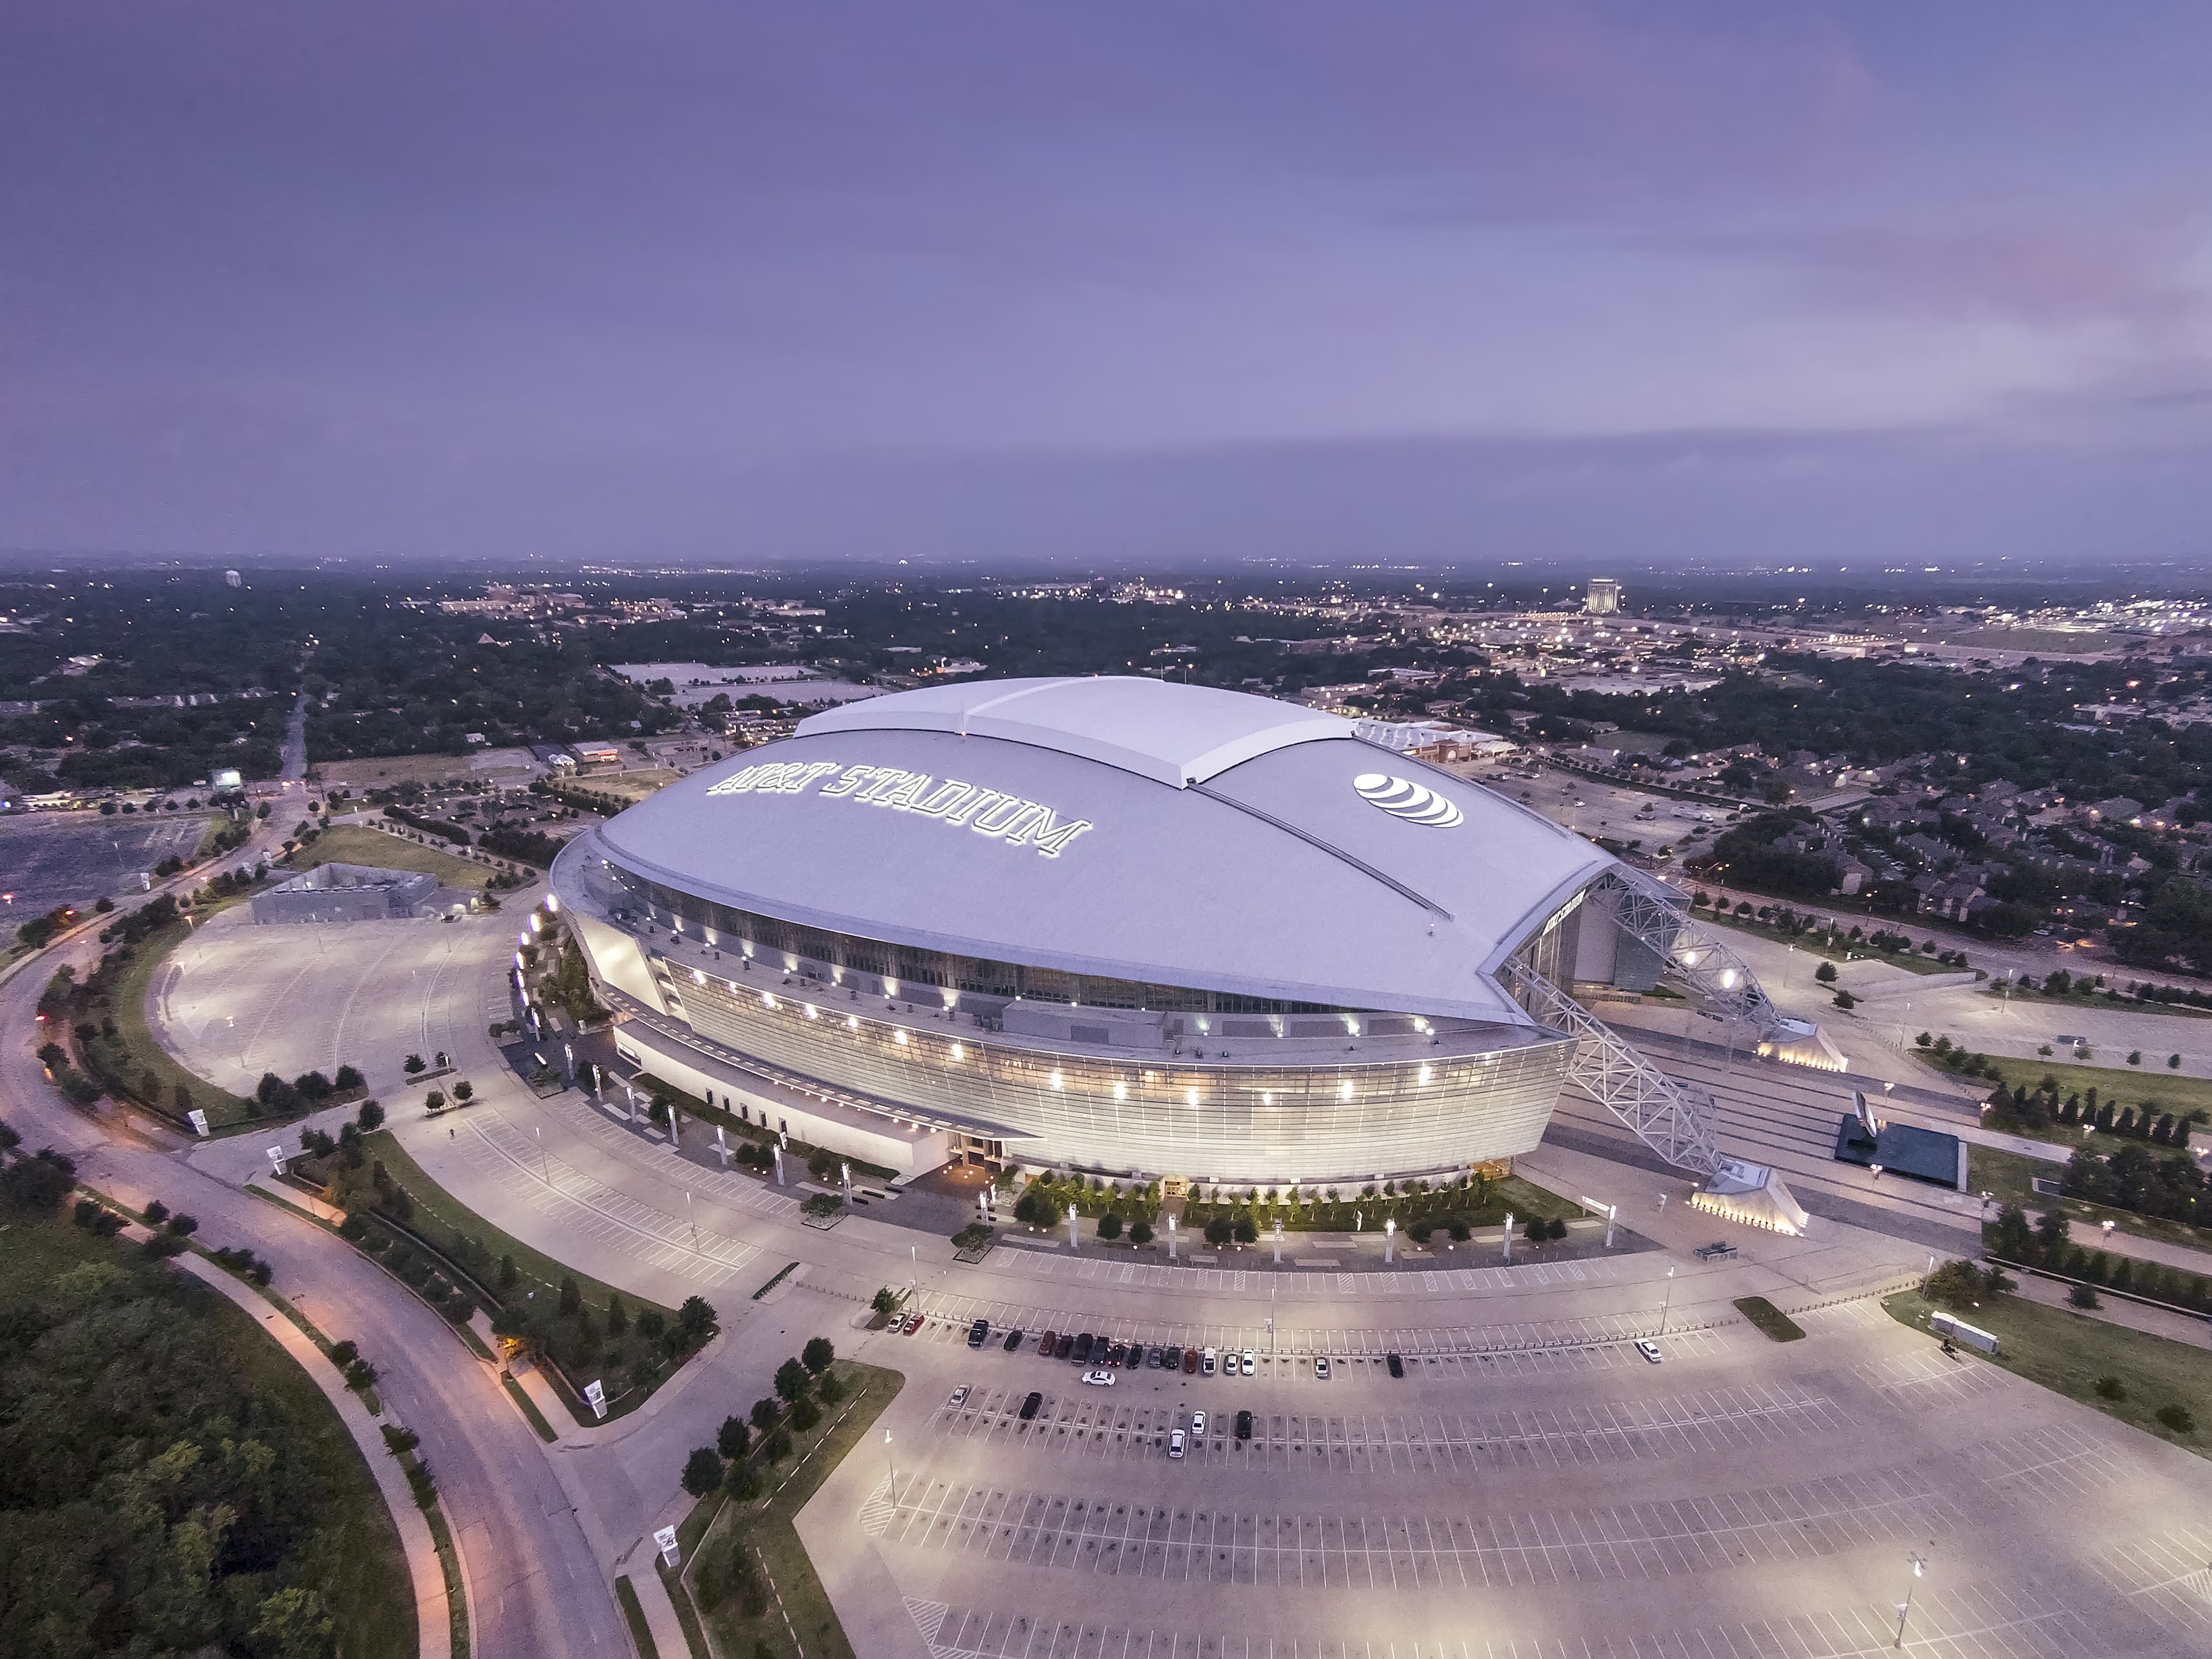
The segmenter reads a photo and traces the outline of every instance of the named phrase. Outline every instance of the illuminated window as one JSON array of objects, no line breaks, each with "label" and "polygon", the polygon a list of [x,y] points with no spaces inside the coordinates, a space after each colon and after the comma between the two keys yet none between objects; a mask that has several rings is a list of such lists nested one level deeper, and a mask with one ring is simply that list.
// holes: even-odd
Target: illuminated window
[{"label": "illuminated window", "polygon": [[964,1060],[964,1047],[957,1042],[951,1045],[951,1056],[955,1062]]},{"label": "illuminated window", "polygon": [[1194,1109],[1200,1103],[1200,1091],[1194,1088],[1186,1091],[1187,1103]]},{"label": "illuminated window", "polygon": [[1340,1101],[1348,1101],[1352,1098],[1353,1085],[1348,1080],[1340,1084],[1339,1097]]},{"label": "illuminated window", "polygon": [[1061,1090],[1064,1086],[1064,1081],[1061,1073],[1056,1070],[1050,1074],[1049,1084],[1054,1090]]},{"label": "illuminated window", "polygon": [[894,1039],[896,1043],[900,1046],[908,1046],[909,1039],[907,1032],[902,1030],[894,1032]]},{"label": "illuminated window", "polygon": [[771,993],[764,992],[762,994],[763,1005],[769,1009],[775,1009],[778,1006],[777,1002]]}]

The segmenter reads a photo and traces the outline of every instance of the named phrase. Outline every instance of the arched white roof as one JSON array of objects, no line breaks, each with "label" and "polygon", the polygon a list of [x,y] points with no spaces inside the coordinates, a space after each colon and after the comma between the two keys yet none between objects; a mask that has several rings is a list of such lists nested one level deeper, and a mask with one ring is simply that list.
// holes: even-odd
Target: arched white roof
[{"label": "arched white roof", "polygon": [[1526,1018],[1492,977],[1504,954],[1613,860],[1599,848],[1476,784],[1428,769],[1352,737],[1349,722],[1262,698],[1140,679],[981,682],[883,697],[808,720],[796,735],[694,775],[623,813],[597,833],[605,852],[637,872],[726,904],[866,938],[1080,973],[1297,1000],[1524,1023]]},{"label": "arched white roof", "polygon": [[840,732],[898,730],[945,732],[964,736],[991,737],[1091,759],[1180,787],[1205,781],[1257,756],[1294,744],[1343,737],[1349,724],[1339,717],[1271,699],[1136,677],[1096,677],[967,682],[849,703],[811,717],[798,727],[799,737]]}]

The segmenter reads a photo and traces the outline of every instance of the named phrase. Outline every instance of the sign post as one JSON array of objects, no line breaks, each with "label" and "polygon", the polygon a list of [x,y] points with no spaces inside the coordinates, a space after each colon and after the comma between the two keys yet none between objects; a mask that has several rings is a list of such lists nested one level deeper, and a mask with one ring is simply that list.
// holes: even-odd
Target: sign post
[{"label": "sign post", "polygon": [[786,1177],[782,1147],[780,1143],[772,1146],[776,1184],[781,1188],[786,1185]]},{"label": "sign post", "polygon": [[673,1527],[665,1527],[655,1531],[653,1534],[653,1540],[665,1565],[672,1569],[678,1565],[680,1553],[676,1530]]},{"label": "sign post", "polygon": [[723,1126],[719,1124],[715,1126],[716,1149],[720,1159],[721,1166],[726,1171],[728,1168],[729,1154]]},{"label": "sign post", "polygon": [[212,1133],[205,1111],[201,1109],[191,1109],[188,1112],[188,1117],[196,1132],[200,1137],[206,1138]]},{"label": "sign post", "polygon": [[282,1145],[267,1147],[265,1151],[272,1164],[272,1175],[281,1177],[285,1174],[285,1152]]},{"label": "sign post", "polygon": [[585,1390],[586,1397],[598,1418],[604,1419],[608,1414],[603,1380],[594,1380],[586,1385]]}]

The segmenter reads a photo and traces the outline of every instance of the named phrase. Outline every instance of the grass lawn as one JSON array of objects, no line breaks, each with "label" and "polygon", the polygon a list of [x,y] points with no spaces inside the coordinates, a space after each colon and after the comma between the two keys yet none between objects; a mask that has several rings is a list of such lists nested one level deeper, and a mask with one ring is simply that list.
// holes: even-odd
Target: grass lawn
[{"label": "grass lawn", "polygon": [[[1966,1320],[1999,1336],[2002,1352],[1992,1360],[1976,1354],[1962,1354],[1961,1364],[1993,1364],[2203,1456],[2212,1457],[2212,1360],[2203,1350],[2073,1312],[2003,1296],[1965,1313]],[[1924,1331],[1934,1306],[1914,1291],[1886,1297],[1883,1306],[1899,1322]],[[2154,1413],[2170,1404],[2182,1404],[2197,1419],[2194,1433],[2180,1435],[2157,1422]],[[2117,1378],[2124,1393],[2118,1400],[2099,1396],[2095,1385],[2104,1378]]]},{"label": "grass lawn", "polygon": [[2070,993],[2061,997],[2014,988],[2008,997],[2000,982],[1992,980],[1986,994],[2019,1003],[2039,1005],[2047,1010],[2071,1010],[2078,1012],[2123,1012],[2154,1013],[2197,1018],[2212,1018],[2212,1011],[2177,1003],[2171,1004],[2137,1000],[2129,995],[2109,999],[2101,990],[2086,997]]},{"label": "grass lawn", "polygon": [[828,1475],[860,1442],[904,1384],[902,1373],[840,1360],[835,1372],[848,1389],[845,1403],[833,1409],[811,1445],[799,1435],[795,1459],[763,1469],[764,1496],[749,1502],[723,1501],[718,1514],[708,1508],[721,1500],[711,1497],[702,1507],[712,1518],[691,1558],[695,1564],[723,1559],[732,1548],[757,1552],[776,1590],[764,1618],[745,1619],[739,1597],[730,1593],[702,1615],[723,1655],[751,1656],[755,1643],[763,1643],[775,1659],[801,1659],[791,1639],[794,1630],[808,1659],[853,1659],[854,1652],[795,1531],[793,1519]]},{"label": "grass lawn", "polygon": [[[1997,1205],[2012,1205],[2036,1212],[2057,1206],[2078,1224],[2075,1242],[2095,1248],[2088,1231],[2109,1218],[2118,1230],[2140,1237],[2212,1250],[2212,1230],[2196,1228],[2179,1222],[2142,1216],[2126,1210],[2034,1193],[2030,1177],[2059,1178],[2064,1166],[1993,1148],[1969,1146],[1969,1177],[1973,1191],[1991,1193]],[[2212,1272],[2212,1260],[2201,1271]]]},{"label": "grass lawn", "polygon": [[1736,1299],[1733,1304],[1753,1327],[1778,1343],[1802,1340],[1806,1334],[1796,1323],[1765,1297],[1753,1296]]},{"label": "grass lawn", "polygon": [[344,863],[434,874],[445,887],[482,890],[495,871],[490,866],[477,864],[412,842],[357,825],[337,824],[323,831],[313,843],[295,850],[284,866],[296,874],[327,863]]},{"label": "grass lawn", "polygon": [[[2212,1079],[2189,1077],[2165,1069],[2162,1057],[2146,1054],[2146,1064],[2140,1067],[2100,1066],[2060,1062],[2055,1059],[1990,1057],[2008,1089],[2023,1085],[2033,1093],[2044,1075],[2056,1079],[2061,1098],[2096,1087],[2100,1098],[2139,1108],[2146,1102],[2155,1102],[2160,1111],[2172,1111],[2179,1115],[2200,1108],[2212,1112]],[[2057,1133],[2039,1137],[2071,1142],[2078,1138],[2079,1130],[2055,1125]],[[1960,1079],[1985,1089],[1989,1086],[1987,1079]]]},{"label": "grass lawn", "polygon": [[[188,1091],[192,1106],[205,1110],[216,1134],[237,1132],[264,1122],[258,1104],[230,1094],[188,1070],[160,1043],[148,1021],[145,1006],[147,988],[165,965],[168,954],[191,935],[194,924],[179,922],[150,935],[132,949],[132,957],[118,975],[110,1012],[118,1029],[115,1042],[100,1044],[102,1054],[135,1085],[146,1088],[146,1073],[151,1072],[157,1111],[185,1127],[185,1113],[175,1107],[177,1086],[180,1084]],[[220,902],[194,911],[201,921],[228,903]]]},{"label": "grass lawn", "polygon": [[[345,1639],[345,1651],[366,1659],[413,1659],[418,1646],[412,1579],[395,1524],[361,1450],[320,1389],[288,1354],[240,1309],[194,1279],[178,1277],[183,1305],[205,1327],[208,1345],[250,1394],[283,1416],[290,1439],[323,1486],[326,1576],[319,1587]],[[58,1275],[87,1261],[124,1259],[137,1254],[64,1222],[15,1219],[5,1227],[5,1249],[0,1249],[0,1306],[36,1293]]]},{"label": "grass lawn", "polygon": [[[588,1304],[599,1310],[618,1291],[517,1240],[467,1207],[433,1181],[389,1130],[379,1130],[365,1139],[369,1158],[382,1160],[391,1177],[407,1193],[417,1212],[415,1231],[422,1231],[422,1221],[426,1216],[447,1231],[461,1232],[483,1243],[495,1258],[511,1254],[523,1279],[544,1291],[556,1291],[562,1277],[574,1278]],[[619,1291],[632,1316],[644,1309],[656,1307],[672,1322],[677,1311],[628,1291]]]}]

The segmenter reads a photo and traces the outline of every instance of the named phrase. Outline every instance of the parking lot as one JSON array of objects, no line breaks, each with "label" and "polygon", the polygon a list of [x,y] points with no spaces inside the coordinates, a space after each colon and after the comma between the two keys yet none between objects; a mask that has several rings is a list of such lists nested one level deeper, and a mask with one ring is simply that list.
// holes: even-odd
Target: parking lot
[{"label": "parking lot", "polygon": [[[1866,1301],[1807,1311],[1805,1340],[1780,1346],[1741,1326],[1668,1335],[1654,1365],[1619,1337],[1571,1348],[1409,1353],[1402,1379],[1375,1358],[1337,1354],[1323,1382],[1307,1353],[1256,1366],[1253,1378],[1121,1368],[1111,1387],[1085,1386],[1086,1365],[1038,1357],[1034,1328],[1017,1352],[966,1346],[960,1308],[896,1347],[914,1380],[895,1409],[898,1463],[841,1474],[842,1516],[898,1584],[902,1609],[932,1656],[1838,1656],[1892,1651],[1908,1552],[1923,1559],[1905,1647],[1969,1659],[2202,1653],[2212,1603],[2212,1483],[2204,1465],[1974,1360],[1946,1357]],[[1177,1345],[1225,1334],[1167,1324],[1141,1334]]]}]

